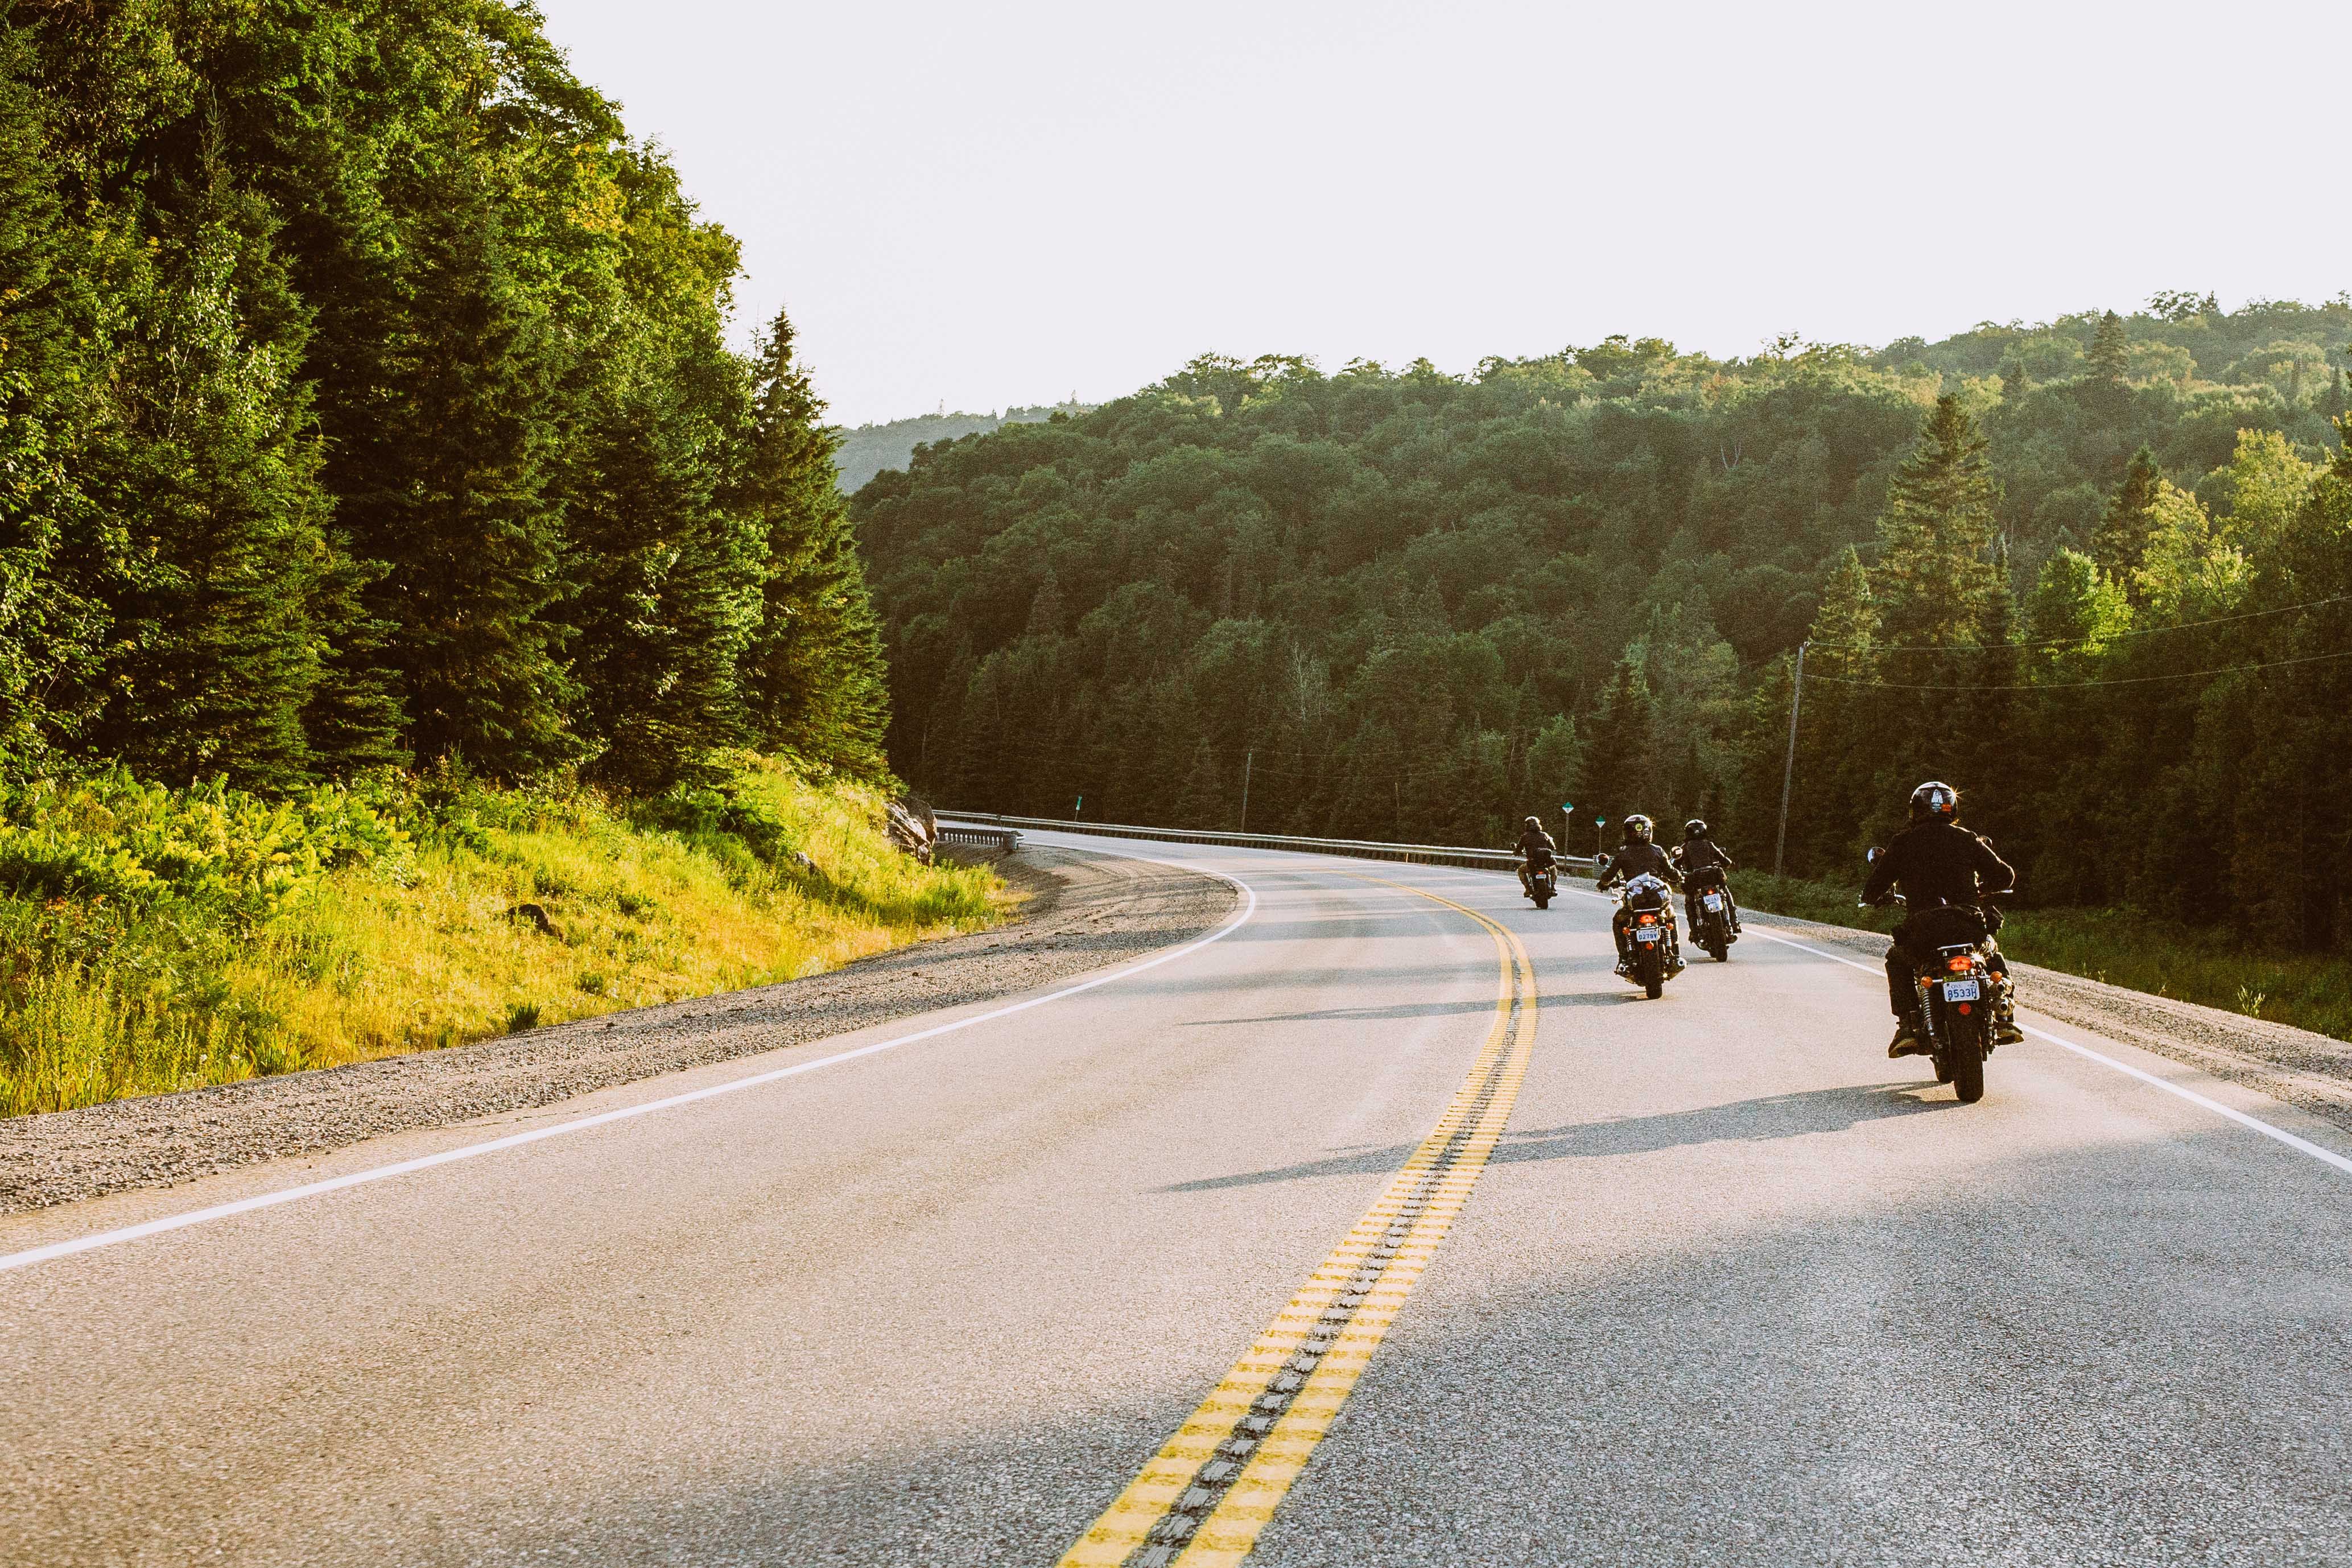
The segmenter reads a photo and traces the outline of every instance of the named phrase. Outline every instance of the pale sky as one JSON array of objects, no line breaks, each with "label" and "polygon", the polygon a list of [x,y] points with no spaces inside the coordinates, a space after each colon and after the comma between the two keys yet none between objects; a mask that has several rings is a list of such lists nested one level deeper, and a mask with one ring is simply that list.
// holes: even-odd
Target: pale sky
[{"label": "pale sky", "polygon": [[623,103],[630,128],[671,150],[691,196],[745,243],[740,338],[783,305],[837,422],[1124,395],[1205,352],[1434,362],[1450,372],[1625,332],[1742,356],[1780,332],[1869,343],[2095,307],[2131,308],[2161,288],[2319,301],[2352,287],[2352,190],[2343,63],[2352,57],[2352,6],[2326,3],[1861,5],[1228,4],[805,4],[752,0],[541,0],[550,31],[584,78]]}]

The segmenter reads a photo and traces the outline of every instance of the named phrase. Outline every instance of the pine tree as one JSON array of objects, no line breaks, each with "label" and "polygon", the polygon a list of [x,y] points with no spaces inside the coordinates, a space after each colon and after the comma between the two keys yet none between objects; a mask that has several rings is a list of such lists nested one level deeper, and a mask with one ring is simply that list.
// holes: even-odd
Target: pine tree
[{"label": "pine tree", "polygon": [[2001,361],[1998,371],[2003,403],[2016,404],[2031,390],[2031,380],[2021,356],[2013,352]]},{"label": "pine tree", "polygon": [[753,731],[761,742],[861,773],[880,774],[887,768],[880,746],[888,718],[887,679],[878,625],[873,612],[848,513],[835,483],[835,435],[819,423],[824,408],[793,354],[793,329],[780,312],[755,357],[752,426],[739,463],[733,502],[763,529],[769,555],[760,619],[743,656],[740,680]]},{"label": "pine tree", "polygon": [[2154,510],[2162,479],[2153,451],[2144,445],[2135,453],[2119,490],[2109,504],[2091,542],[2092,556],[2101,570],[2115,581],[2127,583],[2139,567],[2156,523]]},{"label": "pine tree", "polygon": [[[257,231],[267,225],[251,203],[213,190],[181,231],[167,222],[161,275],[151,279],[112,384],[109,435],[89,458],[93,481],[106,509],[128,520],[144,567],[136,584],[115,595],[108,702],[89,737],[100,752],[177,784],[219,775],[243,785],[283,791],[303,782],[313,768],[301,718],[320,680],[316,600],[332,554],[307,399],[292,379],[300,351],[299,314],[285,299],[285,279]],[[242,321],[278,321],[278,342],[250,342]]]},{"label": "pine tree", "polygon": [[1034,595],[1024,634],[1024,640],[1051,640],[1063,636],[1067,616],[1066,603],[1055,576],[1049,565]]},{"label": "pine tree", "polygon": [[86,318],[87,272],[76,263],[72,234],[55,188],[40,100],[24,80],[30,52],[21,36],[0,27],[0,773],[40,766],[55,743],[77,735],[100,689],[99,660],[108,622],[100,591],[113,576],[111,554],[69,469],[79,427],[69,391],[79,379],[76,320]]},{"label": "pine tree", "polygon": [[1579,805],[1613,824],[1631,812],[1656,810],[1645,798],[1656,790],[1657,750],[1651,696],[1637,659],[1622,658],[1594,722],[1577,784]]},{"label": "pine tree", "polygon": [[1175,825],[1207,831],[1227,826],[1225,791],[1215,753],[1205,735],[1197,742],[1181,787],[1172,804]]},{"label": "pine tree", "polygon": [[368,612],[394,626],[384,655],[398,673],[413,750],[422,759],[456,757],[491,778],[520,778],[574,760],[583,750],[569,721],[578,694],[562,658],[568,629],[544,614],[560,595],[561,513],[547,490],[560,354],[544,317],[510,273],[501,219],[488,184],[462,166],[432,184],[436,201],[419,226],[414,306],[378,362],[383,376],[357,418],[347,409],[340,464],[345,486],[341,511],[361,557],[387,566],[368,595]]},{"label": "pine tree", "polygon": [[1998,740],[2009,704],[1999,689],[2011,682],[2012,668],[2006,654],[2013,610],[2004,571],[1996,561],[1995,493],[1984,438],[1955,395],[1941,395],[1927,421],[1917,446],[1895,477],[1879,526],[1879,557],[1872,585],[1885,648],[1879,663],[1885,687],[1872,706],[1876,753],[1884,760],[1876,792],[1883,797],[1907,787],[1901,781],[1941,774],[1968,790],[1990,784],[1985,767],[2000,756]]},{"label": "pine tree", "polygon": [[1885,642],[1904,647],[1943,647],[1980,642],[1995,584],[1991,558],[1996,535],[1995,496],[1984,437],[1955,394],[1939,396],[1914,451],[1896,472],[1878,527],[1879,559],[1871,584]]},{"label": "pine tree", "polygon": [[766,542],[754,521],[721,504],[716,494],[719,437],[712,411],[696,406],[695,389],[723,381],[709,353],[697,365],[659,342],[635,345],[604,368],[602,406],[575,437],[566,499],[567,580],[577,586],[562,613],[574,628],[572,675],[581,688],[581,729],[600,750],[589,770],[598,778],[648,794],[713,773],[724,748],[740,743],[747,734],[737,668],[757,616]]},{"label": "pine tree", "polygon": [[2093,340],[2086,354],[2086,372],[2094,384],[2120,392],[2126,385],[2129,365],[2128,339],[2124,322],[2112,310],[2105,312],[2095,329]]}]

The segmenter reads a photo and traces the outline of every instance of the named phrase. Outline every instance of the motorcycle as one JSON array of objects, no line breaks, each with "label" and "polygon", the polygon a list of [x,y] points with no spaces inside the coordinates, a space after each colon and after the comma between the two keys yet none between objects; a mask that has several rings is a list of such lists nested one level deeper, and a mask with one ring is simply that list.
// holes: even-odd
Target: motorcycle
[{"label": "motorcycle", "polygon": [[1627,963],[1628,975],[1654,1000],[1662,994],[1664,984],[1685,968],[1680,953],[1678,931],[1670,890],[1663,879],[1646,872],[1630,879],[1620,891],[1621,907],[1625,912],[1631,947]]},{"label": "motorcycle", "polygon": [[[1980,907],[1970,904],[1940,904],[1909,916],[1919,1016],[1937,1082],[1952,1084],[1958,1101],[1974,1104],[1984,1096],[1984,1063],[1992,1048],[1995,1018],[2006,997],[2007,982],[1992,973],[1988,963],[1993,933]],[[1908,906],[1904,895],[1895,892],[1890,901]]]},{"label": "motorcycle", "polygon": [[1523,890],[1538,910],[1546,910],[1558,891],[1558,869],[1556,858],[1539,850],[1528,858],[1523,880]]},{"label": "motorcycle", "polygon": [[1685,872],[1688,900],[1690,904],[1694,940],[1717,962],[1727,962],[1727,946],[1737,939],[1730,928],[1728,887],[1721,866],[1710,866]]}]

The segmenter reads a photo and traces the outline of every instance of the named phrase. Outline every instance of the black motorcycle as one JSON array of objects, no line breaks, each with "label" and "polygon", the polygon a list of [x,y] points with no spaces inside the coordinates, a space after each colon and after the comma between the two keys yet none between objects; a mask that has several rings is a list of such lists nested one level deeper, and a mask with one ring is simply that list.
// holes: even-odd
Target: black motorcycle
[{"label": "black motorcycle", "polygon": [[[1912,912],[1908,921],[1917,993],[1916,1008],[1937,1082],[1952,1084],[1958,1101],[1973,1104],[1984,1096],[1984,1062],[1992,1048],[1996,1016],[2003,1001],[2003,981],[1989,968],[1993,932],[1981,907],[1974,904],[1943,904]],[[1895,904],[1907,904],[1900,893],[1889,896]]]},{"label": "black motorcycle", "polygon": [[1678,932],[1670,889],[1661,878],[1646,873],[1630,879],[1621,890],[1620,899],[1630,942],[1627,968],[1630,976],[1652,1000],[1661,996],[1664,984],[1685,967],[1680,955]]},{"label": "black motorcycle", "polygon": [[1719,866],[1707,866],[1685,872],[1686,897],[1689,904],[1694,940],[1717,962],[1727,962],[1727,948],[1736,938],[1731,929],[1729,895],[1724,869]]},{"label": "black motorcycle", "polygon": [[1558,891],[1558,869],[1556,858],[1549,852],[1538,848],[1528,857],[1523,878],[1523,890],[1538,910],[1546,910]]}]

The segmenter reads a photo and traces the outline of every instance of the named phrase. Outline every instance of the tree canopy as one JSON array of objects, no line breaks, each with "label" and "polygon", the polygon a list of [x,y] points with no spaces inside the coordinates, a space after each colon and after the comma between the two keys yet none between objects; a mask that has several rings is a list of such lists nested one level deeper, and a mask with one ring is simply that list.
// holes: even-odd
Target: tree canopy
[{"label": "tree canopy", "polygon": [[447,759],[504,780],[570,766],[628,789],[666,788],[740,743],[796,746],[817,761],[877,772],[885,705],[877,634],[834,479],[833,445],[779,318],[752,358],[726,345],[738,247],[688,202],[664,154],[629,135],[614,106],[574,77],[529,7],[485,0],[361,0],[331,6],[163,0],[101,6],[25,0],[0,13],[0,763],[18,771],[110,757],[169,783],[215,777],[272,790],[386,764]]},{"label": "tree canopy", "polygon": [[[1729,362],[1632,337],[1449,376],[1430,366],[1203,357],[1155,385],[1087,413],[926,447],[853,499],[892,657],[894,764],[952,804],[1150,822],[1237,824],[1270,831],[1505,843],[1520,816],[1574,802],[1581,846],[1595,817],[1706,816],[1751,858],[1772,851],[1797,644],[1811,638],[1790,840],[1791,869],[1843,876],[1922,777],[1950,778],[2045,897],[2141,902],[2187,916],[2220,910],[2207,895],[2279,900],[2259,802],[2296,801],[2296,843],[2342,887],[2347,831],[2316,759],[2347,736],[2342,664],[2284,665],[2282,652],[2352,650],[2338,609],[2268,613],[2335,592],[2347,481],[2333,374],[2352,360],[2352,300],[2220,308],[2186,294],[2129,314],[2102,311],[1868,349],[1790,342]],[[2318,940],[2336,929],[2313,892],[2295,928]],[[2251,762],[2247,736],[2295,718]]]}]

